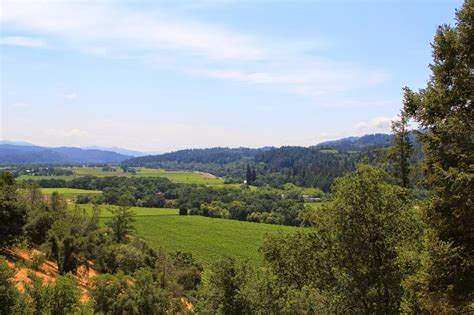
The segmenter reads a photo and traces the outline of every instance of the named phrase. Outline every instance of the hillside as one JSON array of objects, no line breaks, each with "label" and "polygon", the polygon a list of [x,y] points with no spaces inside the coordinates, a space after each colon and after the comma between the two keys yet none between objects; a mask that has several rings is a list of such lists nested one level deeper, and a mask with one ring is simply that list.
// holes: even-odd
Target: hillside
[{"label": "hillside", "polygon": [[122,163],[123,165],[128,166],[162,167],[168,162],[174,162],[179,164],[202,163],[209,163],[222,165],[238,161],[243,158],[250,158],[254,157],[259,153],[264,152],[272,148],[261,148],[257,149],[245,148],[227,148],[215,147],[217,148],[197,149],[189,149],[156,155],[151,155],[142,157],[138,157],[127,160]]},{"label": "hillside", "polygon": [[94,149],[83,149],[71,147],[65,147],[49,148],[31,145],[22,145],[0,144],[0,165],[14,165],[37,164],[53,164],[57,165],[64,164],[94,164],[119,163],[129,158],[129,156],[113,152]]},{"label": "hillside", "polygon": [[237,148],[221,148],[182,150],[170,153],[133,158],[122,162],[123,166],[160,168],[171,169],[184,169],[208,172],[223,177],[239,179],[235,182],[241,182],[246,176],[247,164],[256,170],[257,178],[253,184],[258,186],[267,185],[278,187],[288,182],[303,186],[318,187],[326,191],[330,188],[334,178],[355,170],[355,166],[362,158],[366,158],[371,162],[375,161],[378,150],[390,147],[393,136],[388,134],[375,134],[358,137],[351,137],[333,141],[324,142],[312,147],[288,146],[278,148],[268,147],[259,149]]},{"label": "hillside", "polygon": [[322,142],[315,146],[316,148],[321,149],[332,149],[342,151],[358,151],[365,148],[372,147],[386,147],[390,146],[393,139],[393,135],[389,134],[383,134],[379,133],[377,134],[372,134],[366,135],[359,137],[349,137],[331,141]]}]

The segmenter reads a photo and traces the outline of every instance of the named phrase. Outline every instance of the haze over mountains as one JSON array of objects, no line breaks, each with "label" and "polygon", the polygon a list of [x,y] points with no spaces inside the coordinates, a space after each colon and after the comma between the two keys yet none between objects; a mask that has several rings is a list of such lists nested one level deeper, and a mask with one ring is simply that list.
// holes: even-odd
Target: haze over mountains
[{"label": "haze over mountains", "polygon": [[[153,154],[125,149],[117,147],[100,147],[94,146],[82,148],[70,147],[58,147],[54,148],[38,146],[27,142],[19,141],[2,140],[0,143],[0,165],[45,164],[102,164],[113,163],[118,164],[130,159],[132,165],[142,161],[180,161],[183,157],[188,156],[182,161],[189,162],[198,162],[205,163],[210,161],[214,162],[219,160],[219,155],[226,157],[218,164],[224,164],[232,161],[227,160],[231,157],[235,160],[245,157],[253,157],[258,153],[268,151],[274,147],[267,147],[255,149],[243,148],[236,148],[232,149],[226,148],[196,149],[180,150],[175,152],[160,154]],[[387,134],[375,134],[358,137],[350,137],[332,141],[323,142],[313,147],[324,149],[330,149],[344,151],[355,151],[372,146],[389,146],[392,136]]]}]

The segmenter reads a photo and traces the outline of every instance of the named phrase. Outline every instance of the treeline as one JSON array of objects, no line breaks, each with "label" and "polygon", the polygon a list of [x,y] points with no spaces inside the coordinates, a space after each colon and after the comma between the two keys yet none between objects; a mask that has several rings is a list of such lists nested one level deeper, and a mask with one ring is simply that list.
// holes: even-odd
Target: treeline
[{"label": "treeline", "polygon": [[256,190],[251,189],[247,186],[243,185],[239,187],[215,187],[200,185],[176,184],[165,178],[153,177],[121,177],[113,176],[105,177],[83,176],[69,181],[56,179],[45,179],[25,182],[25,186],[38,184],[41,188],[51,187],[55,188],[62,187],[90,190],[102,190],[102,195],[81,195],[76,197],[76,203],[83,204],[87,203],[100,204],[108,204],[126,206],[181,208],[181,214],[199,215],[211,217],[276,224],[291,225],[301,225],[300,213],[304,209],[303,190],[290,185],[281,190],[263,187]]},{"label": "treeline", "polygon": [[128,166],[136,166],[159,167],[159,163],[164,162],[191,163],[211,163],[223,165],[239,160],[246,157],[253,157],[260,152],[267,150],[267,148],[256,149],[246,148],[224,148],[216,147],[218,148],[198,149],[193,149],[181,150],[169,153],[159,155],[139,157],[133,158],[125,161],[121,164]]},{"label": "treeline", "polygon": [[[3,173],[0,179],[0,200],[2,200],[0,216],[0,250],[17,243],[42,249],[41,253],[34,257],[28,266],[40,271],[46,259],[54,260],[58,267],[59,276],[54,283],[45,283],[32,273],[28,275],[29,281],[24,284],[24,290],[19,292],[12,281],[15,271],[0,256],[0,314],[143,314],[184,313],[188,311],[182,299],[186,296],[193,294],[201,280],[202,267],[195,261],[191,254],[181,252],[169,253],[162,249],[156,250],[149,247],[140,239],[134,235],[133,214],[128,207],[120,207],[114,210],[114,216],[103,225],[99,225],[99,210],[96,206],[90,214],[78,207],[69,211],[64,201],[55,193],[46,203],[37,188],[19,189],[10,173]],[[89,303],[80,302],[82,291],[75,276],[81,268],[93,269],[100,274],[94,277],[88,291]]]},{"label": "treeline", "polygon": [[[290,182],[300,186],[320,188],[325,191],[329,191],[334,179],[346,173],[355,171],[356,164],[361,162],[375,164],[384,160],[384,156],[389,147],[393,145],[394,135],[376,134],[353,139],[351,138],[326,143],[313,147],[290,147],[251,149],[241,148],[237,149],[221,148],[183,150],[159,155],[134,158],[123,162],[123,166],[146,167],[172,169],[205,171],[226,178],[226,183],[241,183],[245,180],[255,186],[268,186],[280,188],[286,183]],[[416,151],[412,160],[417,161],[422,158],[421,146],[414,133],[410,133],[410,138]],[[250,164],[254,175],[249,182],[248,168]]]},{"label": "treeline", "polygon": [[246,221],[274,224],[292,225],[296,226],[301,224],[303,220],[301,216],[304,209],[304,205],[302,197],[302,191],[296,188],[284,191],[267,188],[252,190],[244,186],[240,189],[230,188],[215,188],[203,186],[181,186],[175,205],[180,208],[180,214],[198,215]]},{"label": "treeline", "polygon": [[73,171],[69,169],[62,167],[45,166],[29,165],[24,166],[20,166],[11,171],[15,178],[23,175],[36,176],[73,176]]}]

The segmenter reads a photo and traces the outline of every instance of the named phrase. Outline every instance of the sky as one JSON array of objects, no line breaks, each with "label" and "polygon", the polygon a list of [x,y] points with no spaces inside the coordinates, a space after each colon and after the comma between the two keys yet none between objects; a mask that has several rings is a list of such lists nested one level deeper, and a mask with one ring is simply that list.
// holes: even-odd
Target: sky
[{"label": "sky", "polygon": [[454,0],[396,1],[241,0],[163,1],[48,1],[0,0],[0,139],[23,141],[45,146],[117,146],[135,150],[163,152],[187,148],[224,147],[253,147],[295,145],[307,146],[343,137],[390,131],[390,121],[396,117],[402,106],[404,85],[416,90],[425,86],[430,74],[431,44],[438,24],[454,24],[454,12],[463,2]]}]

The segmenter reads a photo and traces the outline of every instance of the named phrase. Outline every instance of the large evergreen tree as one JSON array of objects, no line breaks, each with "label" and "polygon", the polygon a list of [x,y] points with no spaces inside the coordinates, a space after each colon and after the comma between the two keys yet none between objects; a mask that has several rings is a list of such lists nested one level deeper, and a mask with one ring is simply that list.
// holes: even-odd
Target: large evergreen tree
[{"label": "large evergreen tree", "polygon": [[246,184],[249,185],[252,183],[252,176],[250,167],[247,163],[246,178]]},{"label": "large evergreen tree", "polygon": [[394,172],[395,176],[399,179],[400,183],[403,187],[409,187],[410,163],[410,159],[413,153],[413,146],[409,138],[410,134],[410,130],[408,128],[408,118],[406,114],[402,111],[400,115],[400,119],[392,122],[392,132],[394,135],[394,144],[390,151],[390,159],[393,164]]},{"label": "large evergreen tree", "polygon": [[463,6],[456,14],[456,27],[445,25],[438,27],[433,44],[433,61],[430,67],[432,74],[427,87],[416,93],[406,88],[405,95],[405,111],[428,131],[420,136],[423,143],[428,182],[433,188],[433,197],[425,204],[424,211],[425,219],[430,228],[425,239],[425,250],[422,257],[416,290],[419,303],[428,311],[436,313],[458,312],[467,311],[474,298],[474,206],[473,202],[474,182],[474,110],[473,106],[474,74],[474,1],[466,0]]}]

